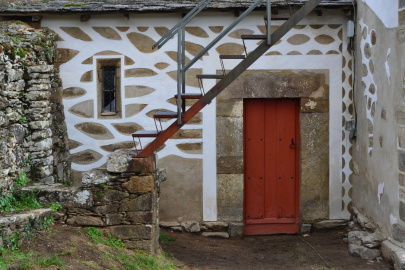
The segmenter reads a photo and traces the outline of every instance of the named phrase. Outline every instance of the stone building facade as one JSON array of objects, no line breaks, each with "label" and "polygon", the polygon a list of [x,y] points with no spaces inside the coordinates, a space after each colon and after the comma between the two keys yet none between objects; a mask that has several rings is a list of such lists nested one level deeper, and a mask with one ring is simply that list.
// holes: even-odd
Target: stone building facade
[{"label": "stone building facade", "polygon": [[[300,222],[307,223],[328,219],[349,219],[352,194],[350,181],[352,172],[352,148],[345,122],[352,119],[353,109],[352,101],[353,65],[352,53],[346,31],[347,21],[353,18],[351,1],[324,1],[318,11],[311,13],[255,63],[213,102],[158,150],[158,167],[167,169],[167,181],[161,185],[161,207],[160,216],[162,221],[220,221],[242,223],[244,210],[243,101],[250,98],[273,99],[280,98],[299,99],[300,145],[299,204]],[[40,19],[40,26],[57,35],[58,58],[63,86],[62,96],[71,156],[73,181],[77,185],[81,184],[83,171],[105,167],[108,154],[118,149],[134,147],[130,136],[134,131],[154,129],[153,113],[157,111],[175,111],[176,68],[177,45],[175,38],[158,51],[150,47],[173,25],[181,18],[181,8],[194,6],[189,3],[175,2],[178,6],[130,3],[122,7],[101,2],[66,5],[56,2],[45,5],[26,4],[17,11],[12,3],[1,8],[2,15],[20,14],[32,21]],[[186,56],[190,60],[236,18],[234,11],[248,7],[249,1],[238,3],[219,1],[193,20],[186,28]],[[240,38],[242,34],[264,34],[263,9],[251,14],[188,71],[186,81],[188,89],[199,92],[196,74],[221,72],[218,54],[244,54],[244,48]],[[116,112],[112,114],[103,112],[101,69],[111,63],[116,66],[115,80],[117,89],[115,104]],[[289,14],[289,8],[284,1],[273,1],[275,11],[285,15]],[[246,45],[248,53],[257,46],[258,41],[248,41]],[[239,62],[229,59],[225,63],[226,69],[231,69]],[[273,21],[272,31],[276,30],[284,21]],[[208,90],[214,81],[205,81],[203,86]],[[302,0],[293,4],[293,10],[302,5]],[[169,122],[162,122],[163,128],[168,127]],[[169,13],[157,13],[157,11],[173,11]]]}]

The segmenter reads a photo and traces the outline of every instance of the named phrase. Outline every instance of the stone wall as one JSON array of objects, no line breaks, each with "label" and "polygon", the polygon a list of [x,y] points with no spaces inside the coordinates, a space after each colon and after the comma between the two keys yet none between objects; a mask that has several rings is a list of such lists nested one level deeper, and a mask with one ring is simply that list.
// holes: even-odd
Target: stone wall
[{"label": "stone wall", "polygon": [[24,171],[29,173],[32,180],[39,181],[43,183],[69,182],[69,167],[66,143],[66,127],[64,123],[63,108],[59,94],[61,82],[58,75],[58,70],[55,65],[56,59],[56,46],[54,42],[55,36],[44,30],[36,30],[21,22],[3,22],[0,28],[0,144],[0,188],[5,196],[14,187],[13,181]]},{"label": "stone wall", "polygon": [[159,190],[160,182],[165,179],[165,171],[157,171],[156,169],[154,157],[148,158],[132,158],[134,152],[126,150],[118,150],[108,156],[107,166],[106,170],[95,169],[91,171],[83,173],[82,184],[82,195],[84,203],[71,204],[66,207],[65,211],[65,215],[60,217],[60,221],[65,222],[70,225],[77,226],[90,226],[97,227],[117,238],[121,239],[128,248],[144,250],[150,253],[156,252],[159,246],[158,244],[159,230],[158,221],[159,217],[158,213],[159,207]]}]

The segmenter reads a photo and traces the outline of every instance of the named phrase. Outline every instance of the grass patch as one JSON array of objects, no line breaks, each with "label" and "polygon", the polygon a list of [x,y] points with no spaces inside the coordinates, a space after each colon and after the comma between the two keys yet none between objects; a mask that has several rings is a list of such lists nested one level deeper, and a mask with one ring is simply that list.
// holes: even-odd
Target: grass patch
[{"label": "grass patch", "polygon": [[93,227],[89,227],[89,228],[85,230],[86,236],[92,239],[94,242],[103,244],[114,247],[118,249],[120,249],[124,248],[124,243],[119,239],[117,239],[108,234],[104,235],[103,232],[102,232],[97,229]]},{"label": "grass patch", "polygon": [[159,238],[159,242],[165,244],[171,244],[175,242],[176,241],[175,237],[169,236],[168,235],[164,233],[160,233]]}]

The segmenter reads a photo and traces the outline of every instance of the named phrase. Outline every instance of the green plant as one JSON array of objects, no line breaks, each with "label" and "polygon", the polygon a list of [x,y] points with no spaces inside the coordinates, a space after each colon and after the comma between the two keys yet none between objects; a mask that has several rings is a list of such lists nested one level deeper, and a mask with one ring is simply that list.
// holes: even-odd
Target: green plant
[{"label": "green plant", "polygon": [[96,195],[98,199],[102,199],[103,198],[105,194],[104,193],[100,191],[101,192],[97,192]]},{"label": "green plant", "polygon": [[61,261],[60,257],[56,256],[52,256],[50,257],[40,258],[39,261],[39,265],[42,267],[48,267],[52,266],[63,267],[64,263]]},{"label": "green plant", "polygon": [[[20,174],[18,176],[16,180],[16,186],[20,187],[22,186],[26,186],[28,184],[29,180],[29,178],[28,178],[26,173],[23,169]],[[23,166],[25,167],[24,163]]]},{"label": "green plant", "polygon": [[159,241],[164,244],[171,244],[175,242],[176,241],[175,237],[169,236],[168,235],[164,233],[160,233],[159,237]]},{"label": "green plant", "polygon": [[94,242],[98,243],[102,243],[103,241],[102,239],[103,233],[97,229],[93,227],[90,227],[85,230],[86,236],[87,236],[93,240]]},{"label": "green plant", "polygon": [[54,219],[51,215],[50,217],[44,217],[44,219],[42,225],[42,229],[47,230],[51,227],[50,226],[54,224]]},{"label": "green plant", "polygon": [[27,120],[25,116],[21,116],[19,120],[17,121],[21,124],[26,124],[27,122]]},{"label": "green plant", "polygon": [[36,196],[40,192],[33,190],[31,192],[27,193],[21,193],[18,201],[16,207],[17,210],[28,209],[36,209],[44,207],[36,200]]},{"label": "green plant", "polygon": [[50,209],[54,212],[56,212],[62,209],[62,206],[58,203],[60,202],[54,202],[56,203],[51,203],[50,205]]},{"label": "green plant", "polygon": [[89,228],[85,230],[86,236],[87,236],[97,243],[101,243],[106,245],[115,247],[119,249],[121,249],[125,247],[123,242],[119,239],[117,239],[110,235],[109,234],[105,235],[105,238],[106,236],[107,240],[104,239],[104,235],[103,232],[99,231],[98,229],[93,227],[89,227]]}]

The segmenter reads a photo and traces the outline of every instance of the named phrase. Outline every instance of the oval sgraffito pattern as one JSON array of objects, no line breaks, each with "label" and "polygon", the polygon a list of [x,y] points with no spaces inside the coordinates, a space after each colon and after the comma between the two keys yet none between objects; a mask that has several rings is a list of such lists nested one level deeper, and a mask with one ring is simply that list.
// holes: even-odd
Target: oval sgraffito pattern
[{"label": "oval sgraffito pattern", "polygon": [[197,37],[204,38],[208,38],[209,36],[205,30],[200,27],[185,27],[185,31],[186,31],[190,34]]},{"label": "oval sgraffito pattern", "polygon": [[326,45],[333,43],[335,40],[334,38],[328,35],[327,35],[321,34],[323,35],[317,35],[319,36],[315,37],[315,41],[321,44]]},{"label": "oval sgraffito pattern", "polygon": [[83,122],[85,123],[76,124],[74,127],[80,131],[88,136],[97,140],[105,140],[114,139],[114,137],[112,133],[105,126],[101,124],[89,122]]},{"label": "oval sgraffito pattern", "polygon": [[115,129],[120,133],[125,135],[129,135],[137,131],[144,130],[143,127],[135,123],[131,122],[127,123],[124,123],[112,124]]},{"label": "oval sgraffito pattern", "polygon": [[125,78],[136,77],[148,77],[157,75],[158,74],[154,71],[150,69],[144,68],[135,68],[133,69],[129,69],[125,70]]},{"label": "oval sgraffito pattern", "polygon": [[72,37],[76,39],[77,39],[88,42],[93,40],[83,31],[83,30],[78,27],[60,27],[60,29],[61,29]]},{"label": "oval sgraffito pattern", "polygon": [[137,114],[143,110],[147,105],[148,104],[128,104],[126,105],[125,106],[125,117],[128,118],[133,116]]},{"label": "oval sgraffito pattern", "polygon": [[144,96],[152,93],[156,90],[155,89],[147,86],[139,85],[128,85],[130,86],[125,86],[125,98],[134,98]]},{"label": "oval sgraffito pattern", "polygon": [[306,35],[302,34],[298,34],[294,35],[289,38],[288,38],[287,42],[291,44],[292,45],[301,45],[307,43],[310,39],[311,38]]},{"label": "oval sgraffito pattern", "polygon": [[113,29],[110,27],[93,27],[94,32],[95,31],[103,37],[107,39],[114,40],[120,40],[122,39],[120,35]]},{"label": "oval sgraffito pattern", "polygon": [[88,100],[78,103],[70,108],[69,109],[68,111],[73,114],[80,117],[89,118],[93,118],[94,116],[94,101],[92,100]]},{"label": "oval sgraffito pattern", "polygon": [[89,149],[82,151],[71,155],[71,158],[72,162],[77,164],[84,165],[91,164],[96,162],[102,158],[104,156],[99,153],[93,150]]},{"label": "oval sgraffito pattern", "polygon": [[140,52],[145,53],[152,53],[156,51],[158,49],[156,48],[152,50],[152,46],[155,44],[155,41],[151,38],[143,34],[138,33],[134,32],[130,32],[132,33],[128,33],[127,36],[129,40]]},{"label": "oval sgraffito pattern", "polygon": [[[174,61],[177,63],[177,52],[173,51],[166,51],[165,53]],[[187,64],[190,60],[186,55],[185,58],[185,63]]]},{"label": "oval sgraffito pattern", "polygon": [[219,54],[224,55],[239,55],[244,53],[244,46],[236,43],[224,43],[216,48],[216,50]]},{"label": "oval sgraffito pattern", "polygon": [[71,87],[63,90],[62,95],[64,99],[72,99],[80,97],[86,94],[88,92],[85,89],[77,87]]}]

